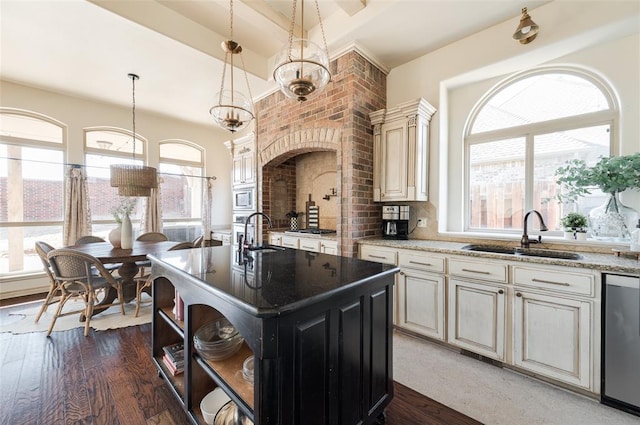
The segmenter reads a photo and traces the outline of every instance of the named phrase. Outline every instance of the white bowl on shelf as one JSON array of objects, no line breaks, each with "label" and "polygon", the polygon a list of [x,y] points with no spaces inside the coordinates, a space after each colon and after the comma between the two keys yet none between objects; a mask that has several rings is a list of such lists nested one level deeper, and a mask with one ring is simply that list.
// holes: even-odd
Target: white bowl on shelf
[{"label": "white bowl on shelf", "polygon": [[231,400],[229,396],[220,388],[218,387],[206,395],[202,400],[200,404],[200,408],[205,421],[208,425],[213,425],[217,412],[227,403]]}]

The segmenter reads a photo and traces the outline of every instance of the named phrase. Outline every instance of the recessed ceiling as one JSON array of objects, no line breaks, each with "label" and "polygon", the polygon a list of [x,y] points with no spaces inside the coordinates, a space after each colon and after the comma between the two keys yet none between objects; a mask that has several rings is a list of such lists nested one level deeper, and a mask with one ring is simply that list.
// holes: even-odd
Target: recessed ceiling
[{"label": "recessed ceiling", "polygon": [[[1,0],[0,5],[0,77],[5,80],[75,96],[129,106],[131,84],[126,74],[133,72],[142,77],[136,85],[137,107],[188,121],[212,125],[209,110],[220,87],[223,54],[219,43],[229,37],[229,1],[146,0],[142,1],[66,0],[33,1]],[[362,47],[379,64],[389,70],[452,42],[507,20],[512,20],[516,29],[522,4],[509,1],[452,1],[370,0],[358,0],[320,0],[319,4],[330,54],[355,44]],[[258,98],[275,90],[271,72],[273,58],[287,41],[292,2],[277,0],[234,0],[234,39],[242,45],[253,97]],[[313,40],[321,42],[314,3],[308,0],[305,4],[305,29]],[[526,4],[530,10],[548,1],[531,1]]]}]

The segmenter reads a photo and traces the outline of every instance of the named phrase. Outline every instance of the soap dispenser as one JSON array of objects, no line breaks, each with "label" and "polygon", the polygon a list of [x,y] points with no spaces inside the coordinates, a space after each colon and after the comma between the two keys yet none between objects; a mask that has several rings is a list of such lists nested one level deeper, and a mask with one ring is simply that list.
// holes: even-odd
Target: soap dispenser
[{"label": "soap dispenser", "polygon": [[636,229],[631,233],[630,250],[634,252],[640,252],[640,220],[638,220],[638,224],[636,225]]}]

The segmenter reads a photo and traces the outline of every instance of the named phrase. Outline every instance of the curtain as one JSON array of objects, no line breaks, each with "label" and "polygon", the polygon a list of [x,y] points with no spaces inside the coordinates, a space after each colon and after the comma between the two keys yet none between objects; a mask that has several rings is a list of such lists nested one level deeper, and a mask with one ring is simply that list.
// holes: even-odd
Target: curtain
[{"label": "curtain", "polygon": [[202,226],[204,238],[206,240],[210,240],[211,228],[212,210],[213,188],[213,178],[207,177],[203,185],[202,206]]},{"label": "curtain", "polygon": [[76,240],[82,236],[91,235],[92,231],[91,224],[91,215],[89,201],[88,188],[85,169],[72,165],[67,170],[65,186],[66,195],[64,221],[63,230],[64,242],[66,246],[74,244]]},{"label": "curtain", "polygon": [[145,233],[150,232],[163,232],[161,201],[161,183],[163,182],[162,178],[158,177],[158,184],[156,188],[152,188],[150,196],[146,200],[145,214],[141,223],[141,232]]}]

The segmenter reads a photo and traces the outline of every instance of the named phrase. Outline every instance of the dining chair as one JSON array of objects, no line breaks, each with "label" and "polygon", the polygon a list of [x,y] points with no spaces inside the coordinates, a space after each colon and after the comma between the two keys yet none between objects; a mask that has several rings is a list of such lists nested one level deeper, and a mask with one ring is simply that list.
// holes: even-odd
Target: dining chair
[{"label": "dining chair", "polygon": [[169,240],[167,236],[163,233],[159,232],[149,232],[141,234],[136,238],[136,240],[141,241],[167,241]]},{"label": "dining chair", "polygon": [[77,245],[81,245],[93,243],[106,242],[106,240],[100,237],[91,235],[87,235],[79,238],[75,241],[76,246]]},{"label": "dining chair", "polygon": [[[75,245],[83,245],[87,244],[96,243],[106,242],[106,240],[98,236],[86,235],[81,237],[76,240]],[[119,269],[122,264],[120,263],[116,263],[112,264],[107,264],[103,266],[111,273]],[[96,274],[95,270],[93,274]]]},{"label": "dining chair", "polygon": [[[138,317],[140,307],[142,303],[141,295],[144,289],[151,287],[152,282],[152,278],[151,273],[136,278],[136,306],[135,317]],[[179,242],[169,248],[169,251],[194,248],[193,243],[191,242]]]},{"label": "dining chair", "polygon": [[194,248],[198,248],[202,247],[204,240],[204,235],[200,235],[191,242]]},{"label": "dining chair", "polygon": [[[88,336],[90,322],[94,306],[98,298],[98,294],[103,291],[106,293],[111,287],[117,291],[117,303],[104,304],[104,306],[120,305],[121,313],[125,315],[121,278],[116,278],[109,273],[97,258],[88,254],[69,248],[60,248],[50,251],[47,255],[57,289],[62,295],[57,309],[47,333],[47,338],[51,334],[57,318],[73,314],[82,313],[86,316],[84,335]],[[83,300],[85,305],[85,309],[62,313],[65,303],[72,298],[79,298]],[[91,270],[98,270],[98,275],[93,274]]]},{"label": "dining chair", "polygon": [[54,249],[54,247],[43,241],[35,241],[35,250],[39,257],[43,265],[43,268],[49,280],[50,285],[48,293],[35,319],[35,323],[38,323],[42,315],[47,309],[49,305],[59,302],[55,297],[60,295],[49,261],[47,257],[48,253]]}]

